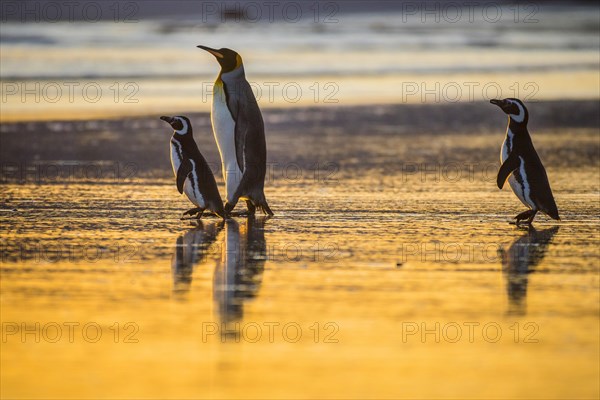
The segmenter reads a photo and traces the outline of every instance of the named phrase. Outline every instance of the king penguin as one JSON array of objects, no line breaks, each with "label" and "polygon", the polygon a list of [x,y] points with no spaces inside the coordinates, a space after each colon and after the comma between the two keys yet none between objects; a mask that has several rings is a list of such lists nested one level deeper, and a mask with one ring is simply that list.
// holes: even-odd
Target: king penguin
[{"label": "king penguin", "polygon": [[170,124],[174,131],[170,142],[171,154],[171,161],[179,193],[185,193],[188,198],[196,207],[184,212],[182,218],[186,215],[196,215],[199,220],[206,208],[224,219],[225,215],[221,198],[214,176],[208,164],[194,141],[191,122],[187,117],[181,116],[171,117],[163,116],[159,118]]},{"label": "king penguin", "polygon": [[214,134],[221,157],[224,177],[226,184],[226,198],[225,213],[230,213],[236,205],[239,199],[245,200],[250,215],[254,214],[256,208],[269,215],[274,215],[266,200],[264,192],[264,183],[266,172],[266,161],[267,153],[263,119],[257,102],[250,85],[246,79],[244,68],[241,56],[231,49],[223,48],[217,50],[204,46],[197,46],[213,55],[220,65],[221,69],[214,85],[211,118]]},{"label": "king penguin", "polygon": [[502,189],[507,179],[514,193],[529,210],[521,213],[515,217],[517,226],[524,220],[530,227],[537,213],[541,211],[556,220],[560,220],[558,210],[553,196],[545,169],[533,145],[527,126],[529,116],[528,111],[521,100],[513,98],[509,98],[502,100],[489,100],[500,108],[508,115],[508,125],[506,133],[506,137],[501,150],[501,166],[497,178],[497,186]]}]

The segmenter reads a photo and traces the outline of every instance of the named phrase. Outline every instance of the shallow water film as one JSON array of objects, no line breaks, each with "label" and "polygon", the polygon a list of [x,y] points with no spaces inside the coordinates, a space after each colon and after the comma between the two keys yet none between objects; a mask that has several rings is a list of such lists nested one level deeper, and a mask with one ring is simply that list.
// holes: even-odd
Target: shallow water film
[{"label": "shallow water film", "polygon": [[[200,223],[178,220],[190,204],[178,194],[169,168],[162,121],[139,119],[140,132],[126,138],[115,120],[75,129],[76,123],[29,125],[49,142],[73,129],[73,149],[38,149],[43,158],[66,161],[31,165],[20,160],[20,142],[8,140],[12,129],[29,129],[21,125],[5,125],[2,140],[12,144],[4,159],[13,160],[2,188],[2,397],[215,398],[347,397],[590,398],[598,396],[599,230],[599,184],[597,131],[578,122],[583,114],[593,127],[596,102],[575,104],[537,103],[530,109],[538,114],[563,107],[571,117],[553,120],[553,128],[537,121],[534,140],[547,167],[562,219],[559,223],[539,214],[531,231],[508,224],[524,208],[510,191],[496,189],[497,158],[505,118],[496,114],[498,129],[473,121],[463,133],[420,121],[419,114],[432,112],[443,121],[460,107],[421,106],[402,111],[402,106],[365,109],[339,109],[335,113],[271,111],[267,117],[270,139],[270,170],[266,191],[276,217],[237,217],[225,221],[206,215]],[[69,162],[69,152],[81,153],[114,145],[113,162],[81,164]],[[200,147],[211,140],[206,114],[193,117]],[[308,114],[316,119],[299,136],[296,121]],[[494,111],[483,104],[472,107],[486,117],[475,121],[494,120]],[[121,149],[120,140],[141,140],[142,148]],[[364,134],[344,135],[341,124],[349,124]],[[121,165],[120,159],[135,160],[135,165]],[[369,115],[378,115],[378,122],[368,121]]]},{"label": "shallow water film", "polygon": [[[1,0],[0,5],[0,399],[600,399],[600,7],[596,2],[347,0],[208,1],[190,0],[99,1]],[[187,116],[196,143],[214,175],[222,198],[226,196],[219,150],[234,141],[215,140],[212,123],[241,129],[231,136],[256,138],[257,116],[242,119],[249,86],[262,112],[267,146],[265,192],[274,216],[247,215],[244,200],[225,221],[206,212],[200,220],[180,217],[193,206],[178,190],[169,148],[175,116]],[[496,184],[508,118],[501,106],[520,119],[505,98],[519,98],[529,111],[527,128],[546,171],[561,221],[539,213],[530,227],[515,225],[515,217],[527,210],[507,185],[500,191]],[[262,158],[260,145],[249,142],[230,147],[233,165]],[[238,77],[243,66],[248,85],[220,84],[220,64]],[[224,91],[232,111],[218,106],[219,116],[210,116],[212,101]],[[544,174],[514,168],[533,188]],[[234,150],[259,148],[241,158]]]}]

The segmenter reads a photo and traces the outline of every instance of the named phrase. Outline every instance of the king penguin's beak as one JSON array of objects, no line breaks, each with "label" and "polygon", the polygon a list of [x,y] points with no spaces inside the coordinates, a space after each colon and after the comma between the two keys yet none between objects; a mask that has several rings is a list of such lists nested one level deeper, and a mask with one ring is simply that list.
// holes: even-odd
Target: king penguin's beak
[{"label": "king penguin's beak", "polygon": [[214,56],[218,58],[222,58],[225,56],[216,50],[206,46],[198,45],[197,48],[199,48],[209,52],[210,53]]},{"label": "king penguin's beak", "polygon": [[504,101],[502,100],[501,100],[494,99],[490,100],[490,103],[498,106],[501,107],[504,105]]},{"label": "king penguin's beak", "polygon": [[171,117],[165,116],[161,116],[160,119],[170,124],[173,122],[173,118]]}]

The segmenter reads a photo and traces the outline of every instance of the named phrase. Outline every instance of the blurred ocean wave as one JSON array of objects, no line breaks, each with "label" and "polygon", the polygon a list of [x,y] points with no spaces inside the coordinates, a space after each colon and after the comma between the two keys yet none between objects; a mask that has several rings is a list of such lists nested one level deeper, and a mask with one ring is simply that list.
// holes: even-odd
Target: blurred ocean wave
[{"label": "blurred ocean wave", "polygon": [[[400,10],[382,1],[391,9],[385,12],[374,12],[343,4],[330,22],[316,22],[310,15],[293,23],[285,20],[269,21],[266,17],[255,22],[228,20],[224,23],[212,21],[201,15],[168,15],[126,23],[110,21],[89,22],[35,23],[4,22],[0,29],[1,68],[0,79],[16,79],[129,77],[183,77],[215,74],[215,66],[203,58],[195,46],[201,43],[216,47],[230,47],[239,51],[252,66],[251,73],[257,76],[304,76],[330,74],[353,74],[363,72],[367,74],[465,72],[476,71],[502,71],[599,68],[598,50],[600,46],[598,6],[572,7],[542,6],[531,17],[522,12],[517,16],[511,6],[503,6],[502,18],[495,22],[480,9],[461,11],[462,17],[453,23],[448,11],[430,15]],[[442,55],[443,59],[430,63],[434,55]],[[498,59],[493,65],[485,60],[490,56]]]},{"label": "blurred ocean wave", "polygon": [[[599,95],[600,8],[597,4],[509,3],[487,2],[457,9],[458,2],[215,2],[91,2],[102,5],[103,18],[93,21],[77,18],[70,21],[52,22],[49,11],[44,14],[44,5],[63,3],[2,1],[0,9],[0,65],[1,121],[88,118],[145,114],[157,112],[207,111],[210,106],[211,85],[218,73],[218,66],[211,56],[195,47],[200,43],[217,48],[228,47],[238,51],[243,57],[248,79],[252,83],[261,107],[279,107],[480,101],[495,97],[521,97],[527,100],[597,99]],[[248,6],[268,4],[278,5],[269,17],[263,9],[262,19],[253,14]],[[6,4],[16,7],[8,10],[14,14],[21,3],[31,7],[22,20],[7,17]],[[218,8],[201,11],[202,4]],[[36,4],[46,20],[35,13]]]}]

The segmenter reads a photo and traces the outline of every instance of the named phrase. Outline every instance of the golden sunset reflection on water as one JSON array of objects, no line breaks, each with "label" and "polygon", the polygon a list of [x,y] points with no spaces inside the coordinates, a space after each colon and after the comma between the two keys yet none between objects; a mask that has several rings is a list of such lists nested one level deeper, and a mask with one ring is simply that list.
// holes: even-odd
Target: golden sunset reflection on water
[{"label": "golden sunset reflection on water", "polygon": [[[312,184],[274,183],[270,195],[277,207],[275,218],[237,219],[222,223],[211,217],[195,228],[175,218],[186,202],[176,197],[172,185],[4,186],[4,194],[19,211],[2,213],[7,256],[2,267],[3,397],[41,397],[82,398],[101,391],[105,397],[285,397],[294,392],[301,397],[381,397],[490,396],[593,397],[597,391],[598,235],[596,193],[559,194],[558,201],[564,207],[563,222],[557,226],[541,216],[536,235],[510,226],[505,222],[516,201],[507,193],[481,193],[479,185],[466,182],[461,191],[448,184],[436,184],[434,192],[419,192],[419,184],[401,195],[367,190],[373,176],[330,185],[324,195],[310,196],[300,211],[297,202]],[[569,185],[560,172],[552,171],[558,192]],[[43,207],[30,202],[42,189],[46,195]],[[53,323],[61,325],[62,337],[53,344],[55,336]],[[19,325],[15,333],[7,334],[6,326]],[[589,175],[577,172],[578,181]],[[35,376],[36,385],[26,385]]]},{"label": "golden sunset reflection on water", "polygon": [[[242,18],[233,24],[205,20],[196,7],[214,2],[120,2],[141,12],[133,22],[112,20],[26,23],[10,16],[0,24],[0,324],[0,397],[9,399],[376,398],[505,398],[594,399],[600,397],[600,121],[597,5],[502,3],[503,18],[493,23],[475,6],[476,21],[423,23],[418,13],[407,15],[401,7],[413,2],[311,2],[304,21],[251,21],[235,11],[214,17]],[[233,48],[240,53],[264,119],[268,153],[265,193],[276,216],[236,217],[223,221],[205,214],[200,222],[179,219],[191,204],[178,193],[170,162],[169,140],[173,132],[158,116],[185,115],[192,122],[195,140],[225,194],[219,154],[212,131],[209,105],[219,64],[196,45]],[[546,169],[562,221],[538,214],[531,230],[509,224],[525,208],[507,187],[498,191],[496,180],[507,118],[489,99],[519,96],[528,107],[531,138]],[[3,1],[12,13],[23,3]]]}]

